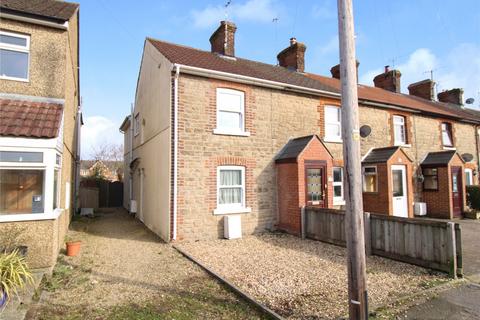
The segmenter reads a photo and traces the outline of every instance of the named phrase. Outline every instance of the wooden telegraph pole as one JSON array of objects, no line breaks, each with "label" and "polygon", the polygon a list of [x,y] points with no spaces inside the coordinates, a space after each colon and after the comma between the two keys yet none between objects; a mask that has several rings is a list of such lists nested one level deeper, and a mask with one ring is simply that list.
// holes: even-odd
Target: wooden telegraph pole
[{"label": "wooden telegraph pole", "polygon": [[366,267],[362,192],[359,117],[355,47],[352,0],[338,0],[338,18],[340,53],[340,67],[342,103],[341,102],[342,116],[343,153],[344,160],[346,185],[345,190],[346,205],[345,228],[348,256],[347,262],[348,270],[349,312],[350,319],[368,319],[368,300],[366,282]]}]

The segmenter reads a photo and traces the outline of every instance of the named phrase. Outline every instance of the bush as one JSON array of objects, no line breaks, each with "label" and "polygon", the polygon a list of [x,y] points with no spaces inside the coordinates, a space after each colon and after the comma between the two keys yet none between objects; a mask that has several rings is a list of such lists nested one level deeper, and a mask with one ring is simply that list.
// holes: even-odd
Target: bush
[{"label": "bush", "polygon": [[467,203],[472,209],[476,210],[480,210],[480,186],[476,185],[466,186],[467,196]]},{"label": "bush", "polygon": [[25,259],[16,249],[9,253],[0,253],[0,289],[1,293],[5,293],[7,297],[7,301],[13,297],[13,296],[18,295],[18,289],[24,288],[25,286],[34,282],[31,271],[29,269],[25,261]]}]

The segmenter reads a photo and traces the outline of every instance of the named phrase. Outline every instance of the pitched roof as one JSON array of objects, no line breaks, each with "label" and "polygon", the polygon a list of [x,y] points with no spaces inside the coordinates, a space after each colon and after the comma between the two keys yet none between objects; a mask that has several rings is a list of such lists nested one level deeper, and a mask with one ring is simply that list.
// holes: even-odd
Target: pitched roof
[{"label": "pitched roof", "polygon": [[49,18],[57,20],[66,21],[70,19],[75,12],[79,6],[79,4],[70,2],[51,0],[0,0],[0,8],[4,11],[6,10],[29,14],[42,17]]},{"label": "pitched roof", "polygon": [[[282,67],[249,60],[240,58],[226,58],[211,52],[149,38],[146,39],[171,62],[199,68],[223,72],[256,78],[264,80],[268,80],[306,88],[327,91],[333,93],[339,94],[341,86],[340,80],[336,79],[309,73],[301,73]],[[471,121],[480,122],[480,115],[473,113],[454,105],[433,101],[429,101],[418,97],[405,94],[392,92],[379,88],[362,85],[358,85],[359,99],[362,100],[397,106],[424,113],[459,119],[459,120],[466,119]]]},{"label": "pitched roof", "polygon": [[58,136],[62,118],[63,110],[63,105],[58,103],[41,102],[37,102],[22,100],[0,99],[0,136],[9,136],[39,138],[54,138]]},{"label": "pitched roof", "polygon": [[229,58],[223,57],[217,54],[185,46],[174,44],[158,40],[147,38],[147,40],[171,62],[205,69],[218,71],[240,75],[266,80],[274,81],[307,88],[335,92],[334,88],[308,77],[304,74],[278,66],[271,65],[263,63],[240,58]]},{"label": "pitched roof", "polygon": [[394,146],[392,147],[388,147],[372,149],[365,157],[362,162],[364,164],[376,163],[380,163],[387,162],[400,147],[398,146]]},{"label": "pitched roof", "polygon": [[421,165],[447,165],[451,160],[456,153],[456,151],[454,150],[450,150],[448,151],[444,151],[432,152],[428,153]]},{"label": "pitched roof", "polygon": [[306,136],[293,139],[290,139],[287,143],[280,151],[275,158],[276,163],[277,162],[283,160],[292,159],[296,159],[297,157],[304,149],[312,139],[315,135],[308,135],[310,136]]}]

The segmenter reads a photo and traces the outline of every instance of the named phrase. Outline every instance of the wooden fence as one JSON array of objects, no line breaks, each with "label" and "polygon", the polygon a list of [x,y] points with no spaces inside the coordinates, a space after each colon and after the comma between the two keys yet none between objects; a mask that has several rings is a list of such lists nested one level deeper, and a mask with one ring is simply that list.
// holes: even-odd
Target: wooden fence
[{"label": "wooden fence", "polygon": [[[462,262],[461,229],[458,223],[428,219],[394,217],[385,215],[364,213],[366,255],[372,254],[449,273],[453,277],[462,274]],[[344,221],[346,212],[339,210],[306,207],[302,212],[302,236],[345,247],[346,243]]]}]

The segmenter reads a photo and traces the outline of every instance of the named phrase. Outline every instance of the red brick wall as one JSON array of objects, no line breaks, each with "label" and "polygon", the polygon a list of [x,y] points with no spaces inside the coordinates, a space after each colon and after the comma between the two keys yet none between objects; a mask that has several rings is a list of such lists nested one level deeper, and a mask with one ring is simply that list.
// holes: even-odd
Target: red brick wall
[{"label": "red brick wall", "polygon": [[388,177],[388,168],[387,163],[380,163],[375,165],[377,168],[377,192],[369,193],[371,192],[363,192],[363,203],[364,211],[373,213],[386,214],[390,214],[391,210],[391,198],[389,195],[391,194],[391,190]]},{"label": "red brick wall", "polygon": [[425,202],[427,206],[427,216],[435,218],[445,218],[449,219],[451,215],[450,202],[451,195],[450,190],[450,181],[449,167],[438,167],[438,191],[423,190],[423,202]]},{"label": "red brick wall", "polygon": [[277,164],[276,172],[277,174],[278,202],[278,207],[279,217],[278,228],[292,234],[299,235],[301,230],[301,220],[298,188],[299,182],[297,163],[281,163]]}]

